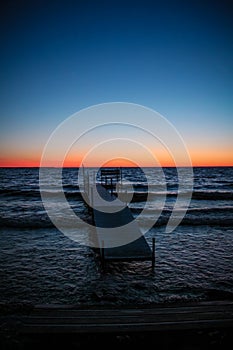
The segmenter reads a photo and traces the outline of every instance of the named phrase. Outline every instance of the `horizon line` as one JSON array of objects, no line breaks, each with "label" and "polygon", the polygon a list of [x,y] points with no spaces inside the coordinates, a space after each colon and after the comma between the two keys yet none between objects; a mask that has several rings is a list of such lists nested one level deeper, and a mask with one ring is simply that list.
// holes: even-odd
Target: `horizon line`
[{"label": "horizon line", "polygon": [[[233,165],[229,165],[225,164],[227,165],[197,165],[189,166],[185,165],[177,166],[170,165],[162,166],[143,166],[139,167],[135,166],[106,166],[102,167],[96,166],[85,166],[84,168],[211,168],[222,167],[220,168],[229,167],[233,167]],[[37,168],[37,169],[41,168],[62,169],[67,169],[82,168],[84,167],[82,165],[78,166],[66,166],[62,167],[56,166],[42,166],[44,167],[38,166],[1,166],[0,164],[0,169],[9,168],[9,169],[18,168]]]}]

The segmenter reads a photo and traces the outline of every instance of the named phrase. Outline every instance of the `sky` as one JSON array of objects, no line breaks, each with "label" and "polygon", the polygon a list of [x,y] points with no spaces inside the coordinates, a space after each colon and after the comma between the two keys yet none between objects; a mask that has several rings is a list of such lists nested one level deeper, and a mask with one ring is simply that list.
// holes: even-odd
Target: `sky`
[{"label": "sky", "polygon": [[[1,71],[0,88],[0,166],[39,166],[44,147],[52,132],[65,120],[79,111],[99,104],[113,102],[124,102],[137,104],[155,110],[167,119],[179,132],[187,146],[193,166],[224,165],[233,165],[233,7],[231,1],[191,1],[126,1],[69,1],[44,1],[10,0],[0,4],[1,49],[0,62]],[[78,165],[81,160],[78,148],[66,165],[71,166]],[[170,165],[165,154],[161,165]],[[88,140],[82,148],[82,152],[87,152]]]}]

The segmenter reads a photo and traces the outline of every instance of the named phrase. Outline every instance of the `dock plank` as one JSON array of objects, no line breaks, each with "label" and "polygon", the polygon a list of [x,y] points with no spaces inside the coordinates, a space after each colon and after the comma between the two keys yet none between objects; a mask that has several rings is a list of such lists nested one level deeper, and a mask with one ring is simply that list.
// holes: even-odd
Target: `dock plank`
[{"label": "dock plank", "polygon": [[[132,260],[144,261],[149,260],[153,262],[154,256],[152,251],[147,241],[141,232],[139,227],[134,219],[129,207],[113,196],[101,185],[96,185],[97,191],[94,185],[89,192],[90,194],[90,200],[93,206],[93,218],[96,229],[97,238],[100,249],[100,254],[105,261],[134,261]],[[110,230],[105,230],[109,228]]]},{"label": "dock plank", "polygon": [[18,331],[23,334],[31,334],[62,333],[66,334],[71,333],[83,334],[92,333],[121,333],[130,332],[180,330],[226,328],[233,328],[233,301],[226,301],[228,302],[206,303],[202,302],[189,305],[188,303],[174,307],[168,305],[163,307],[157,306],[132,308],[126,307],[113,308],[107,307],[92,307],[84,309],[80,309],[74,306],[70,307],[68,306],[36,307],[28,314],[17,318]]}]

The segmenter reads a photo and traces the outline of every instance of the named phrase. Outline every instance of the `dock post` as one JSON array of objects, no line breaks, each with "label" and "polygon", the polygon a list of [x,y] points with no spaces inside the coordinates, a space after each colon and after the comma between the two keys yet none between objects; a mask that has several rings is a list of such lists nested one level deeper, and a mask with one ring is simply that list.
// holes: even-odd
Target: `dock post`
[{"label": "dock post", "polygon": [[87,184],[87,192],[88,198],[89,196],[90,192],[89,194],[90,186],[89,177],[89,173],[88,171],[86,180]]},{"label": "dock post", "polygon": [[93,187],[91,186],[89,190],[90,190],[90,194],[89,205],[90,210],[93,224],[94,222],[94,214],[93,199]]},{"label": "dock post", "polygon": [[91,185],[90,190],[91,191],[90,198],[90,202],[92,208],[93,206],[93,188]]},{"label": "dock post", "polygon": [[152,240],[152,267],[154,270],[155,264],[155,237],[153,237]]},{"label": "dock post", "polygon": [[125,191],[125,204],[127,207],[127,188]]},{"label": "dock post", "polygon": [[86,193],[86,182],[85,179],[86,181],[85,176],[85,172],[83,164],[82,165],[83,179],[84,193]]},{"label": "dock post", "polygon": [[104,240],[102,240],[101,243],[101,257],[102,267],[104,268],[105,267],[104,254]]},{"label": "dock post", "polygon": [[112,177],[111,180],[111,195],[113,195],[113,186]]}]

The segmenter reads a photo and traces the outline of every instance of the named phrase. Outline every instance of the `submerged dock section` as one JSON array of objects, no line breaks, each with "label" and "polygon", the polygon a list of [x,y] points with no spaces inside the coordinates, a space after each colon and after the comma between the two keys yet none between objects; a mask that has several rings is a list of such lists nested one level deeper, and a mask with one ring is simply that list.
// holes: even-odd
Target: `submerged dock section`
[{"label": "submerged dock section", "polygon": [[[100,169],[99,182],[96,181],[96,175],[92,176],[88,173],[84,173],[84,186],[86,197],[88,200],[92,212],[93,224],[95,225],[96,233],[96,240],[99,250],[102,263],[104,265],[109,261],[151,261],[153,268],[155,263],[155,241],[153,237],[151,248],[144,236],[132,214],[130,208],[117,197],[116,188],[120,183],[122,186],[122,176],[121,169]],[[91,177],[93,181],[89,181]]]}]

